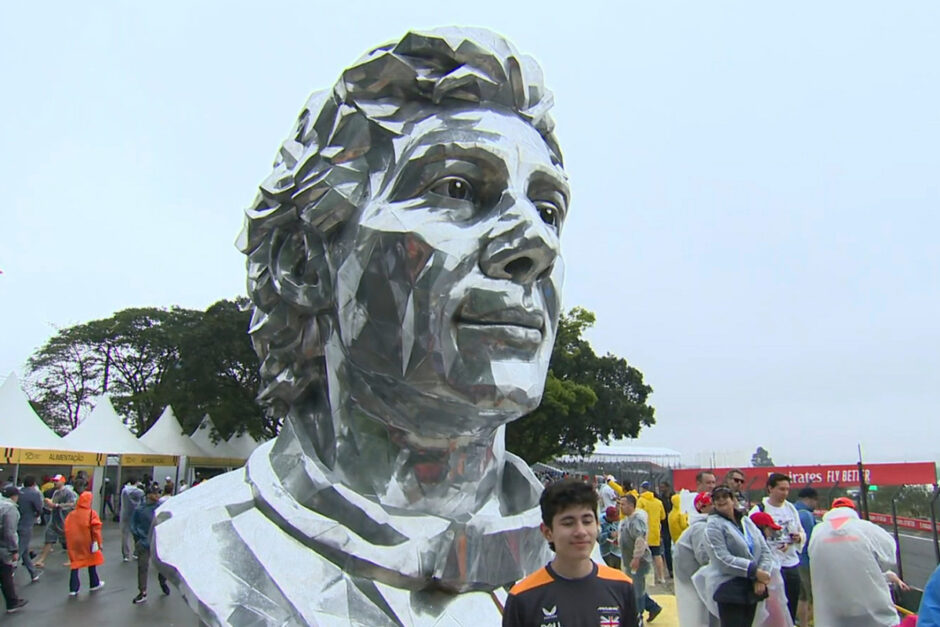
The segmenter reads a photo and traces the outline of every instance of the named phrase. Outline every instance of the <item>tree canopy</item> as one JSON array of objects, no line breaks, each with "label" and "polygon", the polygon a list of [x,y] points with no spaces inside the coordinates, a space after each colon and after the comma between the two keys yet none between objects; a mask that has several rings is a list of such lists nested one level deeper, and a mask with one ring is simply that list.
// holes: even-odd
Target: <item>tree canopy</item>
[{"label": "tree canopy", "polygon": [[140,435],[154,423],[168,404],[172,406],[185,429],[194,429],[207,411],[225,435],[247,429],[254,435],[272,436],[278,427],[268,424],[254,399],[258,385],[258,362],[247,335],[250,314],[241,310],[238,302],[222,300],[203,311],[175,308],[135,308],[122,310],[107,318],[61,329],[27,361],[35,408],[40,416],[57,431],[64,433],[75,427],[99,395],[108,394],[119,413],[127,417],[133,430]]},{"label": "tree canopy", "polygon": [[507,449],[519,455],[529,463],[544,461],[563,454],[589,454],[598,440],[608,443],[612,438],[636,437],[642,427],[654,425],[654,408],[646,403],[653,389],[643,381],[643,374],[624,359],[610,354],[598,356],[582,334],[595,323],[595,314],[577,306],[560,319],[541,405],[533,412],[507,426]]},{"label": "tree canopy", "polygon": [[[280,420],[268,417],[255,400],[259,386],[258,361],[247,332],[251,320],[241,301],[221,300],[204,311],[176,308],[133,308],[120,311],[108,318],[61,329],[27,361],[34,406],[41,417],[61,434],[70,431],[88,413],[95,398],[107,392],[119,413],[126,416],[132,430],[141,435],[155,422],[167,405],[171,405],[185,430],[193,431],[207,412],[224,438],[246,430],[256,437],[272,438],[280,429]],[[507,426],[507,448],[532,463],[564,454],[588,454],[598,440],[637,436],[641,427],[654,424],[654,410],[646,401],[653,389],[644,383],[642,373],[615,355],[597,356],[582,334],[596,321],[593,313],[577,307],[561,317],[542,402],[534,412]]]},{"label": "tree canopy", "polygon": [[756,450],[751,459],[751,465],[754,467],[771,467],[775,465],[767,450],[759,446]]}]

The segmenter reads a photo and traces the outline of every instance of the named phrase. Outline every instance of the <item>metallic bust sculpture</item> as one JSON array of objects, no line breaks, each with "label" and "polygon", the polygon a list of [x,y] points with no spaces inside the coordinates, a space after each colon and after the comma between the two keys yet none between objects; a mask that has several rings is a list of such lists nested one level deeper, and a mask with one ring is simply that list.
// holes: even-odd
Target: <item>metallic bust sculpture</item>
[{"label": "metallic bust sculpture", "polygon": [[157,567],[178,585],[203,622],[213,625],[498,625],[505,587],[551,559],[539,527],[539,484],[523,462],[503,449],[504,424],[533,410],[540,401],[556,329],[563,271],[558,240],[570,195],[548,112],[553,101],[537,65],[503,38],[486,30],[450,28],[418,33],[373,50],[346,71],[331,91],[313,94],[301,112],[250,210],[238,246],[248,257],[248,289],[254,306],[250,335],[262,362],[261,402],[285,420],[278,438],[254,451],[245,468],[214,479],[171,499],[159,512],[154,532]]}]

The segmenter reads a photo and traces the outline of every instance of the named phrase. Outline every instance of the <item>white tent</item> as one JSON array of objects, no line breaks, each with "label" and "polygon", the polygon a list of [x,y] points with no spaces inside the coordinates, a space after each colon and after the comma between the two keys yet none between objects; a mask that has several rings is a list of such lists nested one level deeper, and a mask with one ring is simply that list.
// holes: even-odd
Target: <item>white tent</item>
[{"label": "white tent", "polygon": [[74,429],[62,438],[63,443],[77,450],[83,450],[101,453],[120,454],[143,454],[152,455],[156,453],[135,437],[127,428],[114,409],[109,397],[104,396],[99,401],[91,413]]},{"label": "white tent", "polygon": [[4,383],[0,387],[0,446],[12,448],[46,449],[66,451],[81,450],[63,442],[62,438],[49,428],[33,410],[28,398],[21,388],[15,374],[11,372]]},{"label": "white tent", "polygon": [[207,413],[200,424],[191,436],[192,441],[212,456],[222,458],[236,458],[243,457],[231,448],[225,440],[221,439],[216,443],[213,443],[211,436],[211,431],[216,430],[210,416]]},{"label": "white tent", "polygon": [[235,457],[248,458],[250,454],[262,443],[257,441],[246,431],[236,436],[234,435],[226,442],[235,454]]},{"label": "white tent", "polygon": [[183,430],[173,412],[172,407],[167,406],[159,418],[138,440],[158,454],[194,457],[209,457],[212,456],[200,447],[188,436],[184,434]]}]

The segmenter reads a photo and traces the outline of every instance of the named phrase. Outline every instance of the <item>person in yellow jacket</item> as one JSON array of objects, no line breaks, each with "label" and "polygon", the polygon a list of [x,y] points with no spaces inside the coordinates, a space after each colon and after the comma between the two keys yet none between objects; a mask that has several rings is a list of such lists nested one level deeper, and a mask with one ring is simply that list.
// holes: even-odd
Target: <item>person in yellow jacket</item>
[{"label": "person in yellow jacket", "polygon": [[670,534],[673,543],[677,542],[683,532],[689,525],[688,514],[680,511],[680,494],[673,494],[671,498],[672,508],[667,517]]},{"label": "person in yellow jacket", "polygon": [[644,510],[648,517],[648,544],[653,556],[655,577],[657,582],[665,583],[665,566],[663,555],[661,532],[661,524],[666,518],[665,509],[662,502],[653,493],[649,482],[642,482],[639,491],[640,497],[636,506]]},{"label": "person in yellow jacket", "polygon": [[624,495],[624,489],[619,483],[615,481],[613,475],[606,475],[607,483],[615,492],[618,498]]}]

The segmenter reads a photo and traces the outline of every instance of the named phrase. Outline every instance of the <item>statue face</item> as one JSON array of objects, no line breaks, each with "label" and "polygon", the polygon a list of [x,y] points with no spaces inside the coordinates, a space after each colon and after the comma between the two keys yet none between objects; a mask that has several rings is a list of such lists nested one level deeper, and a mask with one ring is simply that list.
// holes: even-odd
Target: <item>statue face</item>
[{"label": "statue face", "polygon": [[567,211],[568,191],[563,170],[552,162],[551,154],[537,131],[511,112],[476,105],[448,108],[414,125],[412,132],[394,141],[394,166],[371,177],[373,195],[357,218],[349,221],[332,246],[339,331],[327,344],[327,363],[343,360],[349,381],[342,381],[359,407],[380,421],[418,436],[445,437],[481,434],[534,409],[540,401],[556,329],[563,272],[558,235]]}]

